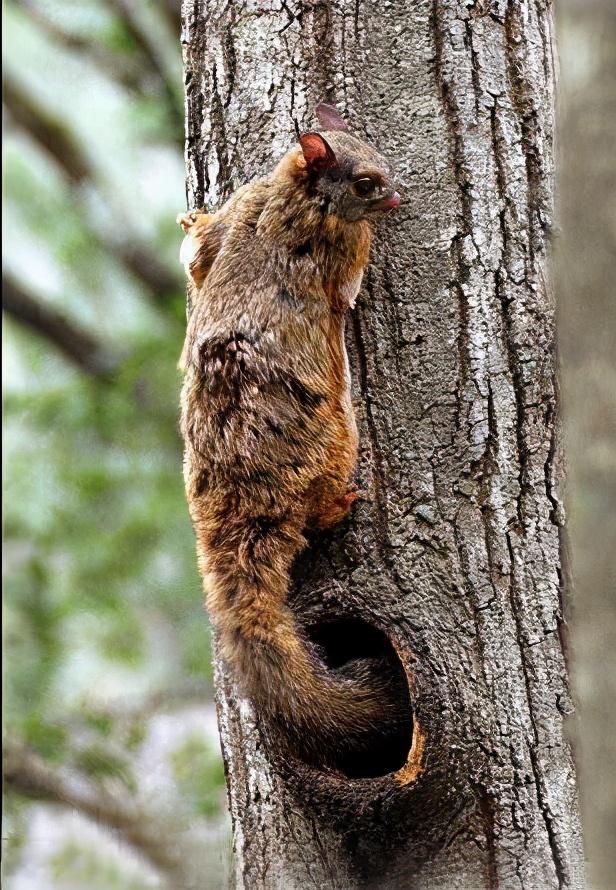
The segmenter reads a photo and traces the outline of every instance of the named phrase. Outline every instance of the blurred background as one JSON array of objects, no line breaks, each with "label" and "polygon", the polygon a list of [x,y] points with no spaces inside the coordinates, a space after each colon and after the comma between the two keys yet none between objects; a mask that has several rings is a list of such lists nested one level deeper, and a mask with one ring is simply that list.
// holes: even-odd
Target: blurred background
[{"label": "blurred background", "polygon": [[[130,890],[198,885],[209,890],[226,887],[230,857],[229,829],[212,691],[210,643],[183,489],[177,411],[185,294],[175,215],[185,207],[179,0],[6,0],[4,10],[5,84],[4,270],[5,663],[4,706],[6,771],[4,880],[7,890]],[[560,100],[560,215],[564,234],[555,240],[570,478],[569,505],[576,579],[573,607],[573,676],[583,719],[570,726],[577,743],[588,848],[599,888],[614,888],[616,813],[616,571],[616,301],[614,297],[616,242],[616,15],[613,0],[564,0],[559,8]]]},{"label": "blurred background", "polygon": [[[4,11],[5,81],[4,267],[3,271],[5,470],[5,750],[10,778],[5,805],[5,886],[11,890],[156,887],[184,880],[182,856],[189,849],[209,888],[223,885],[228,857],[226,802],[212,695],[209,631],[202,604],[191,529],[184,499],[177,420],[180,354],[185,320],[184,272],[177,261],[181,234],[174,217],[184,208],[183,103],[178,2],[135,3],[130,0],[7,0]],[[176,841],[163,851],[159,832]]]}]

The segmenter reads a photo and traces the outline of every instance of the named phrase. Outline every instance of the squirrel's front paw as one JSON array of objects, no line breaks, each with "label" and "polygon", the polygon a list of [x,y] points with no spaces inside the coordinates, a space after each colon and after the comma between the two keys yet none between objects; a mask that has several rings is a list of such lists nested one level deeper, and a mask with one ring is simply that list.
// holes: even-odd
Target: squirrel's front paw
[{"label": "squirrel's front paw", "polygon": [[175,221],[181,226],[184,232],[188,232],[198,221],[198,217],[205,215],[200,211],[187,211],[187,212],[178,214]]}]

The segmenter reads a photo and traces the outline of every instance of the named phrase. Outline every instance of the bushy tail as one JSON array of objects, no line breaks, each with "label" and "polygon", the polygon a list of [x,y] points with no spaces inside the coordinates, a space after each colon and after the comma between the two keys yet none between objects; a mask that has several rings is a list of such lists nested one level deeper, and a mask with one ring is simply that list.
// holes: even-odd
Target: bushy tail
[{"label": "bushy tail", "polygon": [[220,534],[211,536],[202,558],[208,593],[208,608],[218,631],[222,654],[256,708],[285,729],[305,756],[324,761],[374,745],[375,738],[391,735],[410,726],[411,715],[406,682],[402,691],[400,676],[392,674],[391,666],[378,660],[354,660],[338,671],[328,669],[315,648],[301,636],[286,602],[291,564],[295,554],[306,545],[299,525],[289,520],[260,517],[248,522],[231,521]]}]

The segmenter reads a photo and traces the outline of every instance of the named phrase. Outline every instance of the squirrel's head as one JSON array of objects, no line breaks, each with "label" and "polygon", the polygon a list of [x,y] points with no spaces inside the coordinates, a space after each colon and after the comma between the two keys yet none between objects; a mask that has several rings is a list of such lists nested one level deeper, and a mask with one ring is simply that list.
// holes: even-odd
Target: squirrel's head
[{"label": "squirrel's head", "polygon": [[334,213],[349,222],[370,218],[379,213],[392,210],[399,206],[401,200],[392,177],[392,172],[387,162],[372,146],[347,132],[347,124],[334,107],[322,103],[316,107],[317,118],[326,133],[309,132],[300,136],[301,155],[305,164],[306,188],[321,199],[327,212]]}]

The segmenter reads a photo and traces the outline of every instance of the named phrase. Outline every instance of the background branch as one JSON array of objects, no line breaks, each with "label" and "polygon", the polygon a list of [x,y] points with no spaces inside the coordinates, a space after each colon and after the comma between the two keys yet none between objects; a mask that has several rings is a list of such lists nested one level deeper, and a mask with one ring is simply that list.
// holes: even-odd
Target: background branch
[{"label": "background branch", "polygon": [[180,0],[162,0],[161,6],[161,10],[165,18],[168,27],[172,35],[176,40],[181,28],[181,4]]},{"label": "background branch", "polygon": [[113,794],[105,788],[95,785],[87,778],[59,767],[50,767],[33,751],[15,742],[10,742],[5,746],[4,763],[4,781],[7,789],[30,799],[60,804],[73,808],[98,823],[120,832],[122,838],[148,860],[154,867],[168,878],[172,889],[195,886],[190,865],[191,856],[177,831],[173,832],[160,814],[149,812],[142,804],[132,800],[123,788],[121,796]]},{"label": "background branch", "polygon": [[50,39],[69,51],[81,54],[106,76],[116,81],[126,88],[135,93],[140,91],[142,87],[140,66],[135,64],[134,59],[130,65],[122,54],[107,51],[100,43],[66,31],[51,18],[32,0],[19,0],[18,4],[13,2],[12,6],[18,9]]},{"label": "background branch", "polygon": [[139,17],[135,12],[136,5],[128,0],[108,0],[108,4],[117,14],[132,39],[140,51],[150,71],[158,81],[159,88],[166,102],[170,116],[173,132],[181,134],[185,131],[182,111],[175,85],[170,79],[165,69],[164,63],[161,59],[157,47],[143,27]]},{"label": "background branch", "polygon": [[118,364],[118,358],[91,334],[85,331],[48,305],[44,304],[32,295],[9,274],[2,274],[2,308],[13,318],[53,344],[63,355],[84,372],[96,378],[106,378],[114,371]]},{"label": "background branch", "polygon": [[[105,199],[97,185],[97,172],[75,137],[68,127],[36,102],[10,75],[5,75],[4,102],[12,120],[21,128],[50,155],[65,173],[79,200],[83,199],[80,189],[87,184],[95,188],[105,203]],[[99,230],[92,233],[101,246],[114,255],[123,266],[144,285],[154,302],[159,306],[165,307],[169,302],[169,295],[180,290],[180,278],[169,273],[168,269],[148,248],[141,244],[134,233],[126,232],[124,221],[115,227],[123,236],[118,237]],[[86,216],[91,228],[91,218]]]},{"label": "background branch", "polygon": [[5,73],[4,82],[3,101],[13,121],[24,130],[53,157],[73,184],[80,184],[85,180],[94,180],[95,173],[87,156],[65,123],[38,103],[9,75]]},{"label": "background branch", "polygon": [[162,711],[172,711],[178,708],[183,708],[190,704],[204,704],[212,702],[213,694],[213,684],[205,679],[187,677],[176,685],[152,692],[136,701],[124,697],[103,707],[98,707],[91,710],[97,715],[128,722],[143,720]]}]

